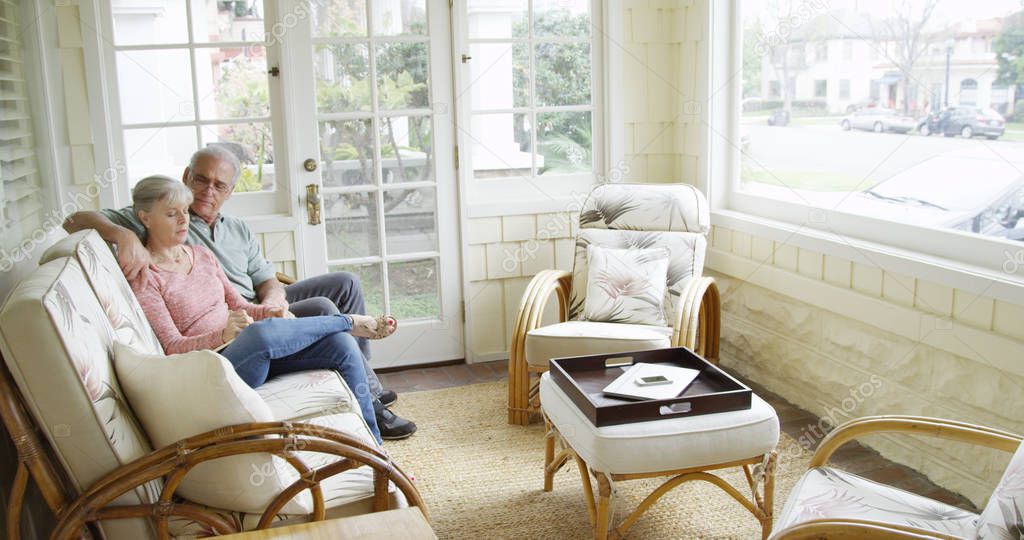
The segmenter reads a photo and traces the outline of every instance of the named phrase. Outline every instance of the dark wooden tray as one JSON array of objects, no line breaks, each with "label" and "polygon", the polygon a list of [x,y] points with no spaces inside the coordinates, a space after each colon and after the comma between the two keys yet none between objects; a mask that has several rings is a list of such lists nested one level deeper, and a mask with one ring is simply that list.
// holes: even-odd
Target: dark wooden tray
[{"label": "dark wooden tray", "polygon": [[[748,387],[708,361],[683,347],[631,352],[559,358],[550,360],[551,378],[596,427],[709,414],[750,408],[752,391]],[[622,368],[641,362],[697,369],[701,372],[693,383],[678,397],[664,400],[628,400],[604,395],[602,389],[624,372]]]}]

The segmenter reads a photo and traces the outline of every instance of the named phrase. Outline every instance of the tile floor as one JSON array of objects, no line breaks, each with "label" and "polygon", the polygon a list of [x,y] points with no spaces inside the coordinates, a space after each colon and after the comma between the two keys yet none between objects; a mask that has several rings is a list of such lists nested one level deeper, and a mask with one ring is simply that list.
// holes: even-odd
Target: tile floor
[{"label": "tile floor", "polygon": [[[938,486],[916,471],[885,459],[876,452],[857,443],[851,443],[846,445],[835,454],[831,463],[840,468],[871,479],[976,512],[979,510],[965,498]],[[505,380],[507,376],[507,360],[483,363],[450,365],[434,367],[415,368],[379,373],[383,385],[399,393],[438,389],[487,382]],[[818,417],[793,405],[779,396],[756,384],[748,383],[753,390],[774,407],[779,415],[783,431],[798,440],[812,426],[818,425]]]}]

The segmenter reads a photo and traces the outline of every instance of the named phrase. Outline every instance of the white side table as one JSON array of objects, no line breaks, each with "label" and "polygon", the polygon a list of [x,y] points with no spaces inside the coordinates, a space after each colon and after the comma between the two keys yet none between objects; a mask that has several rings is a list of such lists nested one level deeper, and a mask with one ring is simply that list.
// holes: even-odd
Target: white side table
[{"label": "white side table", "polygon": [[[622,537],[638,518],[663,495],[678,485],[691,480],[704,480],[716,485],[739,502],[760,521],[764,539],[772,530],[775,459],[780,427],[774,408],[753,394],[750,409],[689,417],[595,427],[546,372],[540,380],[540,398],[547,427],[544,490],[551,491],[554,474],[571,458],[579,466],[591,521],[594,525],[594,538],[601,539]],[[611,523],[611,497],[613,481],[670,476],[619,524]],[[707,471],[741,466],[752,492],[752,500],[719,477]],[[591,476],[595,477],[598,487],[598,497],[595,502]],[[560,443],[561,449],[556,455],[556,442]]]}]

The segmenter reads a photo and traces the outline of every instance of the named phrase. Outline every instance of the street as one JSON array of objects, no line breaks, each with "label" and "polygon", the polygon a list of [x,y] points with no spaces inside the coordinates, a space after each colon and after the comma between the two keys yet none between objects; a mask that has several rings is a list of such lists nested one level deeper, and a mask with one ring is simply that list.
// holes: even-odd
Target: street
[{"label": "street", "polygon": [[741,120],[741,134],[749,138],[743,161],[743,180],[773,184],[783,183],[794,188],[827,191],[861,191],[901,171],[938,155],[969,149],[981,156],[991,154],[993,159],[1005,160],[1024,172],[1024,142],[1001,140],[949,138],[937,134],[926,138],[915,131],[906,134],[886,133],[853,130],[844,132],[839,125],[840,118],[822,119],[822,123],[776,127],[766,125],[764,117],[748,117]]}]

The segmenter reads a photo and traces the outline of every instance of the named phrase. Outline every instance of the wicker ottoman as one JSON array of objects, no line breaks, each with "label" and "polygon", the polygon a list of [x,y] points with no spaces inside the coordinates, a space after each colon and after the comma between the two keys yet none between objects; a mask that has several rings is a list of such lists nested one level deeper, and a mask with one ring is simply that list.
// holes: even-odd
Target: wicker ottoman
[{"label": "wicker ottoman", "polygon": [[[704,480],[718,486],[739,502],[760,521],[764,539],[772,529],[775,451],[779,438],[779,421],[774,409],[755,394],[749,410],[599,427],[595,427],[547,374],[541,377],[539,391],[547,429],[545,453],[544,491],[551,491],[554,474],[570,459],[574,459],[580,470],[595,538],[601,539],[621,537],[643,513],[663,495],[678,485],[691,480]],[[611,497],[613,481],[670,476],[619,524],[611,523]],[[735,488],[709,471],[742,466],[753,498],[748,500]],[[598,484],[598,497],[595,503],[591,475]]]}]

